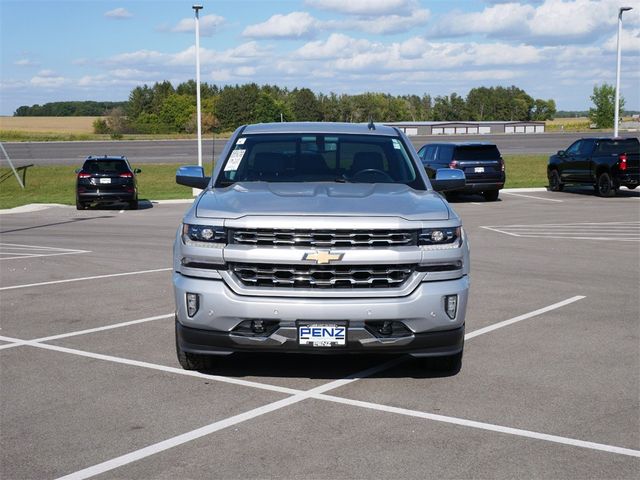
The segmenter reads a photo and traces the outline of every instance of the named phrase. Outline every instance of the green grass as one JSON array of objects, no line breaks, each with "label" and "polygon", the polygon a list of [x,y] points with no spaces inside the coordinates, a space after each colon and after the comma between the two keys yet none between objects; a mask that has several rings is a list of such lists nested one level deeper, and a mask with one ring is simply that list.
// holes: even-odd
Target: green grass
[{"label": "green grass", "polygon": [[[22,190],[9,168],[0,168],[0,209],[4,209],[32,203],[48,203],[75,204],[75,194],[76,166],[35,166],[28,169],[26,175],[26,189]],[[142,168],[142,173],[138,175],[139,199],[153,200],[191,198],[191,189],[175,184],[175,171],[180,164],[142,164],[132,166]],[[504,155],[506,165],[507,181],[505,188],[527,187],[542,187],[547,185],[546,171],[547,155]],[[210,164],[205,170],[210,174]]]},{"label": "green grass", "polygon": [[505,161],[506,179],[505,188],[543,187],[547,185],[546,166],[547,168],[548,155],[535,154],[523,155],[511,155],[507,154],[503,156]]},{"label": "green grass", "polygon": [[[26,188],[22,191],[10,168],[0,168],[0,209],[5,209],[32,203],[55,203],[75,205],[75,196],[76,166],[36,166],[28,168],[26,175]],[[142,168],[142,173],[138,175],[139,198],[150,200],[191,198],[191,188],[175,184],[175,172],[179,164],[147,164],[137,165],[133,164],[133,168]],[[204,169],[210,174],[211,165]]]}]

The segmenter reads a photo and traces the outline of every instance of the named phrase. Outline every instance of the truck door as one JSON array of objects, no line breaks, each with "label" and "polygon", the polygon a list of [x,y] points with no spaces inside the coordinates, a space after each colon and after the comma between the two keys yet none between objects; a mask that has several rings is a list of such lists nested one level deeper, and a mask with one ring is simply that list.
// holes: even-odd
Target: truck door
[{"label": "truck door", "polygon": [[591,160],[595,145],[595,139],[582,139],[578,152],[575,156],[576,180],[583,182],[589,182],[594,180],[591,170]]},{"label": "truck door", "polygon": [[576,158],[579,152],[582,140],[575,141],[566,151],[559,168],[562,181],[578,181],[578,159]]}]

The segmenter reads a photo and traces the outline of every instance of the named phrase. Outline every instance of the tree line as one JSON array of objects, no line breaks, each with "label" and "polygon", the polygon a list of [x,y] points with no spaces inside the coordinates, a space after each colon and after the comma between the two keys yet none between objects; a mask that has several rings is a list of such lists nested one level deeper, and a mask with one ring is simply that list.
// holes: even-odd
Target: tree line
[{"label": "tree line", "polygon": [[117,102],[79,101],[63,101],[61,102],[54,102],[46,103],[42,105],[36,104],[32,106],[21,106],[15,110],[14,116],[101,116],[106,115],[115,108],[125,108],[127,101]]},{"label": "tree line", "polygon": [[[446,96],[416,95],[396,95],[370,92],[356,95],[315,93],[307,88],[288,89],[273,85],[258,85],[254,83],[221,87],[203,82],[201,86],[203,132],[231,131],[241,124],[286,121],[392,122],[397,121],[460,121],[545,120],[553,118],[556,112],[555,100],[535,99],[517,86],[480,87],[471,89],[465,98],[455,93]],[[196,84],[193,79],[174,86],[169,80],[133,88],[127,101],[112,106],[106,119],[97,119],[93,126],[96,133],[149,133],[194,132],[196,128]],[[69,104],[105,104],[109,102],[58,102],[44,106],[20,107],[15,115],[23,115],[28,111],[39,111],[48,105]]]}]

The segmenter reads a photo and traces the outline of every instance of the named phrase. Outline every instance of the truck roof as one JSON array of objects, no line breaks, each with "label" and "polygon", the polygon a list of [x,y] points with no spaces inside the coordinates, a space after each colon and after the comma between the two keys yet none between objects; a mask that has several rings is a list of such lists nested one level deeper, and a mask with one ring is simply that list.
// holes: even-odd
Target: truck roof
[{"label": "truck roof", "polygon": [[379,124],[374,124],[375,128],[371,129],[368,123],[350,123],[328,122],[283,122],[279,123],[271,123],[253,124],[247,125],[242,134],[284,134],[288,133],[297,134],[303,133],[318,134],[351,134],[368,135],[399,136],[398,132],[395,128]]}]

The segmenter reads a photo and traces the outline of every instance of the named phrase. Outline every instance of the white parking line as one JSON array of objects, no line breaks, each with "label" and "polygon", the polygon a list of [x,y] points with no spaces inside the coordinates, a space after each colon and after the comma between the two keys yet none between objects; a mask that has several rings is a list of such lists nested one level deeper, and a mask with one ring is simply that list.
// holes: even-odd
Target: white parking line
[{"label": "white parking line", "polygon": [[480,228],[516,237],[533,238],[550,238],[584,240],[600,240],[613,241],[636,242],[640,241],[640,222],[612,222],[592,223],[546,224],[514,225],[488,226],[481,226]]},{"label": "white parking line", "polygon": [[77,480],[89,478],[98,475],[183,444],[226,428],[300,402],[316,394],[320,394],[374,374],[392,367],[398,364],[400,359],[395,359],[378,366],[362,371],[340,380],[335,381],[319,386],[307,391],[302,391],[292,396],[226,419],[221,420],[200,428],[157,443],[107,461],[62,477],[58,480]]},{"label": "white parking line", "polygon": [[0,245],[0,261],[5,260],[9,260],[29,258],[77,254],[90,253],[90,251],[52,247],[29,245],[6,243],[2,242]]},{"label": "white parking line", "polygon": [[25,341],[21,340],[14,343],[4,345],[0,345],[0,350],[29,344],[29,343],[50,341],[65,338],[108,330],[158,320],[170,318],[174,317],[174,313],[170,313],[136,320],[123,322],[110,325],[77,331],[34,339],[29,341]]},{"label": "white parking line", "polygon": [[535,196],[516,193],[510,192],[501,192],[507,195],[509,195],[528,198],[539,200],[562,203],[563,201],[564,200],[554,199],[550,199],[548,198]]},{"label": "white parking line", "polygon": [[516,317],[473,331],[465,335],[465,340],[468,340],[477,336],[485,334],[498,329],[542,314],[562,307],[570,304],[587,297],[583,296],[575,296],[568,299]]},{"label": "white parking line", "polygon": [[[206,374],[116,357],[88,352],[35,342],[0,336],[0,340],[23,343],[29,346],[124,364],[192,376],[208,378],[212,380],[285,393],[295,392],[293,396],[206,426],[171,438],[116,458],[73,473],[61,478],[68,479],[84,479],[106,472],[166,450],[228,427],[301,401],[393,367],[407,360],[407,356],[400,357],[380,365],[304,392],[265,384]],[[586,297],[576,296],[566,300],[496,324],[495,328],[487,327],[467,334],[464,339],[469,339],[564,306]],[[495,426],[489,429],[489,425],[476,422],[472,425],[470,420],[455,419],[458,424],[466,422],[468,426],[497,431],[498,427],[515,435],[518,430]],[[557,437],[537,434],[536,438],[547,440]],[[453,419],[453,417],[441,417],[440,422],[445,419]],[[614,453],[620,453],[619,451],[609,450]],[[585,447],[590,442],[583,442]],[[388,409],[392,407],[380,406]],[[428,414],[421,414],[428,418]],[[611,447],[612,450],[620,447]]]},{"label": "white parking line", "polygon": [[640,451],[631,449],[554,435],[493,424],[465,419],[383,405],[328,395],[318,394],[312,398],[385,412],[426,419],[451,424],[512,435],[540,440],[594,450],[635,457],[640,457]]},{"label": "white parking line", "polygon": [[93,276],[51,281],[47,282],[42,282],[30,284],[26,284],[3,287],[0,287],[0,291],[48,285],[66,283],[99,279],[142,274],[153,273],[172,270],[172,268],[163,268],[157,269],[111,274]]}]

